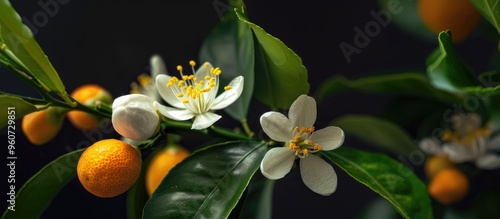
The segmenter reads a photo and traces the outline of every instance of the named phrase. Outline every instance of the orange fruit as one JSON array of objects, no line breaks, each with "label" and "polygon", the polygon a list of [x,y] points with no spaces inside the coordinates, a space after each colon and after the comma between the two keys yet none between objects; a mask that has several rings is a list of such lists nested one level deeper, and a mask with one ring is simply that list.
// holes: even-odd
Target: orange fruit
[{"label": "orange fruit", "polygon": [[122,141],[114,139],[105,139],[96,142],[87,148],[82,154],[77,165],[77,171],[78,179],[86,190],[94,195],[102,198],[115,197],[125,192],[132,187],[140,175],[142,163],[140,153],[136,148]]},{"label": "orange fruit", "polygon": [[428,187],[428,192],[431,197],[443,204],[448,205],[456,202],[466,196],[469,190],[469,182],[467,177],[457,168],[446,168],[448,169],[441,170],[431,181]]},{"label": "orange fruit", "polygon": [[[83,104],[88,106],[92,106],[98,101],[100,101],[107,104],[111,104],[112,100],[110,93],[102,87],[98,85],[94,84],[85,84],[75,89],[71,94],[74,99]],[[88,113],[80,111],[75,110],[68,112],[68,118],[71,123],[76,127],[81,130],[88,130],[97,129],[99,126],[100,118]]]},{"label": "orange fruit", "polygon": [[159,185],[163,179],[174,166],[190,155],[190,151],[182,147],[176,145],[172,145],[166,147],[156,154],[154,156],[151,160],[147,168],[145,178],[146,183],[146,188],[147,192],[150,196]]},{"label": "orange fruit", "polygon": [[432,31],[437,34],[442,31],[451,30],[453,42],[457,43],[465,40],[478,25],[482,18],[482,16],[468,0],[419,0],[417,8],[419,14],[424,24]]},{"label": "orange fruit", "polygon": [[427,158],[425,162],[424,167],[425,173],[428,178],[431,179],[439,172],[444,169],[453,167],[457,166],[454,163],[449,160],[447,156],[434,155]]},{"label": "orange fruit", "polygon": [[62,126],[64,115],[63,110],[59,108],[55,107],[49,107],[49,108],[31,113],[23,116],[21,123],[21,128],[24,134],[31,143],[37,145],[42,145],[47,143],[51,140],[57,135],[60,130]]}]

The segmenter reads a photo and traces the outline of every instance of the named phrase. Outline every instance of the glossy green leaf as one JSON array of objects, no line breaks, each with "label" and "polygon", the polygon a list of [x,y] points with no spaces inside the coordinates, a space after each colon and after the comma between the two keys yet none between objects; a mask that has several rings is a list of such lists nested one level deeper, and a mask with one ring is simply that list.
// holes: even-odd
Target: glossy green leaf
[{"label": "glossy green leaf", "polygon": [[[240,75],[244,76],[244,87],[241,96],[232,104],[224,109],[233,119],[241,120],[247,117],[248,110],[253,93],[254,85],[254,44],[252,31],[249,26],[239,20],[233,10],[228,10],[221,21],[208,35],[204,40],[200,50],[199,57],[200,62],[210,61],[213,65],[220,67],[223,72],[220,76],[220,84],[225,86],[233,79]],[[229,5],[236,8],[244,7],[241,1],[239,5]]]},{"label": "glossy green leaf", "polygon": [[495,96],[499,94],[500,94],[500,70],[496,70],[487,72],[481,74],[478,78],[482,86],[471,87],[467,87],[463,89],[468,92],[470,94],[484,97],[488,97]]},{"label": "glossy green leaf", "polygon": [[427,73],[432,84],[438,88],[449,91],[456,92],[456,91],[460,92],[462,88],[474,86],[479,86],[479,82],[474,72],[464,63],[455,50],[452,41],[452,32],[449,30],[441,32],[438,36],[439,47],[433,52],[429,56],[426,61],[427,69]]},{"label": "glossy green leaf", "polygon": [[321,101],[332,95],[351,90],[356,90],[369,93],[384,94],[413,97],[445,103],[451,104],[455,103],[459,103],[463,100],[460,96],[435,88],[423,74],[415,73],[400,73],[394,74],[372,76],[368,76],[355,80],[350,80],[341,75],[337,75],[332,77],[321,84],[314,95],[317,101]]},{"label": "glossy green leaf", "polygon": [[13,110],[14,112],[15,118],[16,120],[23,117],[23,116],[32,112],[37,111],[37,108],[32,104],[18,97],[13,96],[5,94],[0,94],[0,113],[5,116],[0,117],[0,128],[1,128],[5,127],[8,123],[8,119],[7,115],[12,115],[7,111]]},{"label": "glossy green leaf", "polygon": [[[254,177],[247,188],[247,194],[245,198],[243,207],[239,217],[239,219],[271,219],[272,217],[273,196],[274,186],[276,181],[267,179],[260,173],[256,173]],[[259,177],[256,177],[258,174]]]},{"label": "glossy green leaf", "polygon": [[411,136],[402,128],[393,122],[369,115],[344,115],[331,122],[332,125],[340,127],[346,134],[346,136],[357,138],[384,151],[400,154],[406,157],[411,153],[419,149],[417,145],[414,142]]},{"label": "glossy green leaf", "polygon": [[500,0],[470,0],[470,1],[483,16],[483,17],[491,23],[497,30],[500,34]]},{"label": "glossy green leaf", "polygon": [[323,151],[319,153],[337,165],[353,178],[366,186],[390,202],[404,218],[419,219],[425,219],[432,218],[432,212],[431,201],[427,193],[426,187],[414,173],[404,165],[393,159],[383,154],[371,153],[348,147],[345,145],[338,149],[330,151]]},{"label": "glossy green leaf", "polygon": [[49,91],[53,91],[64,98],[67,97],[64,84],[62,82],[58,74],[45,54],[35,39],[33,33],[27,26],[22,23],[21,16],[17,13],[8,0],[0,0],[0,37],[5,44],[1,44],[5,46],[2,51],[5,55],[9,56],[14,60],[19,60],[18,66],[25,66],[28,70],[26,73],[34,77]]},{"label": "glossy green leaf", "polygon": [[254,96],[260,101],[272,108],[288,108],[291,104],[299,95],[308,93],[310,88],[308,81],[307,69],[302,64],[300,57],[284,44],[281,40],[272,36],[259,26],[249,21],[247,17],[239,10],[235,10],[239,19],[250,27],[255,35],[256,42],[255,49],[255,79],[256,77],[255,85]]},{"label": "glossy green leaf", "polygon": [[80,156],[84,149],[79,149],[61,156],[51,162],[45,166],[28,180],[18,191],[16,187],[17,192],[15,202],[15,211],[6,210],[2,217],[3,219],[34,218],[39,218],[60,190],[69,182],[77,176],[76,167]]},{"label": "glossy green leaf", "polygon": [[[419,14],[417,5],[419,1],[405,1],[383,0],[378,0],[378,4],[381,10],[370,12],[374,20],[378,22],[383,26],[387,23],[386,25],[394,25],[401,29],[409,35],[413,37],[417,37],[424,40],[428,42],[435,42],[436,34],[429,29],[423,22]],[[385,17],[389,14],[388,19]],[[381,19],[383,23],[378,20]],[[373,13],[379,13],[374,15]]]},{"label": "glossy green leaf", "polygon": [[258,142],[233,141],[205,147],[196,151],[173,168],[160,184],[146,204],[143,213],[143,218],[226,218],[237,204],[254,173],[258,170],[261,161],[267,150],[266,144]]}]

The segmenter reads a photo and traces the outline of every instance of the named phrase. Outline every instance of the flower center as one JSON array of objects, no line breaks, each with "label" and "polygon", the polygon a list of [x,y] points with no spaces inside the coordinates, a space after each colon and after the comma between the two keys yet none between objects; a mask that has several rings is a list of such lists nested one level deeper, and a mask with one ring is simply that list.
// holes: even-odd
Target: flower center
[{"label": "flower center", "polygon": [[[221,71],[219,67],[208,69],[209,65],[207,64],[202,67],[208,72],[197,76],[203,76],[203,78],[198,78],[194,75],[184,75],[182,66],[177,66],[177,70],[179,71],[181,76],[180,78],[172,77],[167,84],[167,87],[170,87],[179,100],[194,112],[202,113],[208,110],[211,103],[215,98],[217,90]],[[195,72],[194,68],[196,64],[192,59],[189,63],[192,69],[193,73]],[[231,89],[231,86],[227,86],[223,88],[227,90]]]},{"label": "flower center", "polygon": [[150,75],[143,73],[144,74],[140,74],[137,78],[138,83],[139,81],[139,85],[138,85],[134,82],[131,86],[131,91],[130,93],[136,94],[141,93],[140,89],[146,89],[147,87],[152,85],[153,81],[152,77]]},{"label": "flower center", "polygon": [[467,126],[460,130],[450,131],[452,130],[445,130],[442,135],[441,138],[445,141],[447,141],[466,146],[472,146],[472,142],[477,138],[484,137],[489,137],[491,134],[490,126],[489,124],[483,127],[473,129],[469,126]]},{"label": "flower center", "polygon": [[314,153],[322,150],[322,146],[315,144],[313,140],[309,139],[312,134],[314,131],[314,126],[310,126],[309,128],[304,127],[300,128],[296,126],[293,131],[293,133],[294,137],[289,142],[289,148],[292,149],[297,157],[302,158],[306,157],[309,153]]}]

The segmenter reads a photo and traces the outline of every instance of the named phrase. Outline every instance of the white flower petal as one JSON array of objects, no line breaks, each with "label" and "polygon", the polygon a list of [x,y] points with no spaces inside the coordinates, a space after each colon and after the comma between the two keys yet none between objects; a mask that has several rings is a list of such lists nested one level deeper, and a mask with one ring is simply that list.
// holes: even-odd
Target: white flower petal
[{"label": "white flower petal", "polygon": [[284,177],[288,173],[289,173],[293,165],[295,158],[295,154],[290,148],[286,147],[277,147],[271,149],[267,152],[262,160],[260,168],[263,175],[269,179],[276,180]]},{"label": "white flower petal", "polygon": [[199,130],[204,129],[210,126],[215,123],[215,122],[221,118],[221,116],[210,112],[205,112],[205,113],[197,115],[196,116],[195,120],[194,120],[191,128],[194,129]]},{"label": "white flower petal", "polygon": [[263,130],[270,138],[276,141],[283,142],[287,142],[291,140],[293,128],[290,120],[284,115],[278,112],[265,112],[260,118],[260,123]]},{"label": "white flower petal", "polygon": [[194,117],[195,115],[190,111],[186,109],[179,109],[165,106],[157,102],[154,102],[154,108],[160,112],[164,116],[174,120],[182,121],[190,119]]},{"label": "white flower petal", "polygon": [[162,59],[159,55],[154,55],[150,58],[151,74],[154,79],[157,75],[162,74],[167,74],[167,70],[165,65]]},{"label": "white flower petal", "polygon": [[421,150],[428,154],[434,154],[439,155],[444,154],[443,150],[442,150],[440,145],[437,139],[431,138],[426,138],[419,142],[419,146]]},{"label": "white flower petal", "polygon": [[490,170],[496,169],[500,167],[500,158],[498,155],[491,153],[487,153],[483,155],[476,160],[476,164],[478,168]]},{"label": "white flower petal", "polygon": [[300,170],[303,182],[310,189],[314,192],[326,196],[330,195],[334,193],[337,187],[337,176],[332,166],[328,163],[319,157],[315,155],[310,155],[300,160]]},{"label": "white flower petal", "polygon": [[206,75],[210,76],[210,69],[214,68],[210,62],[205,62],[198,68],[194,74],[195,77],[201,79],[205,78]]},{"label": "white flower petal", "polygon": [[322,150],[327,151],[335,149],[341,146],[344,140],[344,134],[343,130],[338,127],[332,126],[331,126],[315,131],[310,138],[312,140],[317,144],[321,146],[322,146]]},{"label": "white flower petal", "polygon": [[450,143],[448,144],[444,144],[443,147],[443,151],[453,163],[460,163],[469,161],[474,160],[475,156],[475,155],[472,151],[472,150],[464,146],[455,144],[454,143]]},{"label": "white flower petal", "polygon": [[317,113],[317,109],[316,102],[314,98],[306,95],[300,95],[292,104],[289,110],[288,117],[292,122],[292,126],[299,126],[300,129],[303,126],[307,128],[314,125],[316,119]]},{"label": "white flower petal", "polygon": [[158,128],[160,119],[153,106],[153,100],[145,95],[139,94],[132,94],[119,97],[114,100],[112,106],[112,124],[114,128],[120,135],[133,140],[139,141],[147,139],[153,135]]},{"label": "white flower petal", "polygon": [[163,74],[159,74],[161,75],[156,76],[155,83],[156,83],[156,87],[161,97],[169,104],[174,107],[179,108],[185,108],[184,104],[179,100],[170,87],[167,87],[167,85],[171,77],[171,76]]},{"label": "white flower petal", "polygon": [[210,108],[213,110],[216,110],[224,108],[228,106],[238,99],[240,96],[242,92],[244,83],[244,78],[243,76],[239,76],[235,78],[228,85],[232,87],[232,88],[222,93],[215,99]]}]

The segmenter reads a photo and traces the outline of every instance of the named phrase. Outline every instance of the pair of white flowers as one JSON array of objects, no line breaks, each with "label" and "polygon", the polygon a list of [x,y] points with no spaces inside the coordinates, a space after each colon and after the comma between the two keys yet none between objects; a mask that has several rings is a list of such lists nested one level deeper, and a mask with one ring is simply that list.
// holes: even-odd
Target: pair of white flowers
[{"label": "pair of white flowers", "polygon": [[[218,96],[216,96],[219,86],[219,76],[222,71],[218,68],[214,68],[209,62],[205,62],[200,68],[194,71],[195,61],[189,61],[195,75],[184,75],[181,65],[177,67],[181,75],[180,79],[166,74],[166,69],[160,57],[154,55],[151,60],[152,72],[153,79],[149,83],[143,83],[139,86],[135,85],[135,89],[140,93],[121,96],[115,99],[112,106],[112,123],[115,130],[122,136],[135,141],[140,141],[145,140],[152,136],[159,130],[160,118],[159,114],[171,119],[181,121],[188,120],[194,118],[192,129],[202,130],[209,127],[222,117],[210,111],[214,110],[218,110],[228,106],[238,99],[242,92],[244,80],[243,76],[239,76],[232,80],[228,86],[224,87],[225,91]],[[165,106],[160,103],[158,95],[166,102],[173,107]]]},{"label": "pair of white flowers", "polygon": [[491,133],[489,125],[483,127],[481,124],[481,118],[476,114],[458,114],[451,117],[453,131],[446,130],[440,138],[445,142],[441,143],[440,139],[434,138],[426,138],[421,141],[419,145],[422,150],[429,154],[440,155],[447,156],[452,162],[456,163],[473,162],[478,168],[485,169],[496,169],[500,167],[500,158],[495,151],[500,150],[500,137],[490,138]]},{"label": "pair of white flowers", "polygon": [[[133,90],[138,94],[131,94],[120,97],[114,100],[113,105],[112,123],[116,131],[123,136],[134,141],[141,141],[147,139],[156,133],[159,129],[160,118],[158,112],[164,116],[176,120],[188,120],[194,118],[192,129],[205,129],[222,117],[210,111],[225,108],[231,104],[241,95],[243,87],[243,77],[239,76],[232,80],[223,93],[216,97],[221,72],[220,68],[213,68],[209,62],[205,63],[198,69],[194,75],[182,75],[182,67],[177,67],[181,74],[180,78],[167,75],[165,66],[158,56],[153,56],[151,60],[152,72],[152,78],[140,78],[140,85],[132,84]],[[322,150],[327,151],[338,148],[344,142],[344,134],[342,129],[332,126],[316,131],[313,126],[317,115],[315,99],[306,95],[300,95],[292,104],[289,110],[288,117],[278,112],[268,112],[262,115],[260,119],[261,125],[265,133],[273,140],[285,143],[283,147],[272,148],[266,154],[261,163],[261,171],[264,176],[274,180],[282,178],[290,171],[296,159],[300,159],[299,165],[302,179],[306,186],[316,193],[327,196],[331,194],[337,189],[337,176],[332,166],[314,153]],[[165,106],[159,103],[158,95],[173,107]],[[192,60],[190,64],[194,69],[195,64]]]}]

